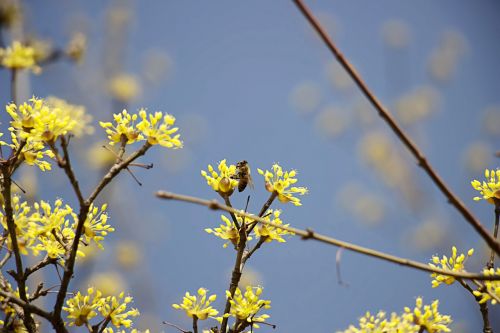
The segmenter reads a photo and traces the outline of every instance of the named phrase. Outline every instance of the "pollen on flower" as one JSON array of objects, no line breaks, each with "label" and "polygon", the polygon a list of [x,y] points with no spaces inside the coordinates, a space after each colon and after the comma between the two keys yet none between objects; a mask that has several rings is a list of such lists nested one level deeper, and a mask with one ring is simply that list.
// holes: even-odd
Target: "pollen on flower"
[{"label": "pollen on flower", "polygon": [[[239,232],[236,226],[233,221],[229,220],[226,216],[222,215],[221,214],[221,218],[224,223],[218,227],[214,228],[207,228],[204,230],[208,233],[227,241],[223,246],[225,249],[230,241],[235,247],[236,247],[239,242],[240,238]],[[253,221],[247,218],[244,220],[241,216],[236,216],[238,222],[240,226],[244,223],[247,225]],[[247,240],[251,240],[252,238],[248,236]]]},{"label": "pollen on flower", "polygon": [[181,304],[173,304],[172,307],[179,310],[184,310],[187,316],[193,318],[195,317],[200,320],[204,320],[210,317],[216,316],[219,312],[210,305],[210,304],[216,300],[216,294],[207,297],[207,290],[203,288],[199,288],[196,295],[192,295],[188,292],[186,292]]},{"label": "pollen on flower", "polygon": [[238,180],[234,179],[233,178],[236,172],[236,166],[232,164],[228,166],[226,163],[226,158],[218,163],[218,172],[211,166],[213,165],[208,165],[208,172],[204,170],[201,171],[201,175],[207,180],[207,184],[215,191],[220,193],[222,195],[231,195],[236,187],[238,186]]},{"label": "pollen on flower", "polygon": [[299,187],[291,186],[298,181],[296,177],[297,172],[295,170],[287,171],[283,172],[282,167],[275,163],[272,167],[272,171],[258,169],[258,173],[265,177],[265,184],[266,190],[272,193],[276,193],[278,200],[284,203],[290,202],[296,206],[300,206],[301,204],[300,199],[294,196],[296,194],[300,195],[304,195],[308,192],[307,188],[303,187]]},{"label": "pollen on flower", "polygon": [[480,192],[481,196],[474,197],[474,201],[478,201],[482,199],[486,200],[492,204],[500,204],[500,169],[495,170],[491,170],[485,169],[485,175],[486,181],[479,182],[481,181],[475,180],[471,181],[471,184],[474,189]]},{"label": "pollen on flower", "polygon": [[[465,268],[464,266],[467,259],[473,255],[474,251],[473,249],[469,249],[466,254],[457,255],[457,249],[454,245],[452,248],[452,253],[451,257],[443,256],[441,258],[436,255],[432,257],[432,263],[429,263],[429,266],[436,268],[440,268],[456,272],[464,272]],[[431,276],[433,278],[432,283],[433,288],[437,287],[443,283],[450,285],[455,282],[455,278],[451,276],[434,273],[432,273]]]}]

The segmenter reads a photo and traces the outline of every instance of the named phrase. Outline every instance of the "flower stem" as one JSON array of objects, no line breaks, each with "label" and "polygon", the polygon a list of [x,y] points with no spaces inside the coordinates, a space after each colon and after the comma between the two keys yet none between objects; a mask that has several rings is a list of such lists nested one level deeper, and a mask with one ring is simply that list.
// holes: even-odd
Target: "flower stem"
[{"label": "flower stem", "polygon": [[[495,221],[493,235],[494,239],[497,239],[498,232],[499,228],[500,212],[500,200],[498,199],[494,199],[495,201]],[[495,256],[495,252],[492,248],[491,252],[490,259],[487,265],[487,269],[488,267],[489,269],[494,267]]]}]

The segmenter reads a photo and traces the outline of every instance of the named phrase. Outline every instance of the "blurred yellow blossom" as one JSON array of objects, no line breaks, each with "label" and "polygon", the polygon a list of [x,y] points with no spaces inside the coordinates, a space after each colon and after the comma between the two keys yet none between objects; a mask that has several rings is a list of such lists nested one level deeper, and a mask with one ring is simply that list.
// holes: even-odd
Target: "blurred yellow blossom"
[{"label": "blurred yellow blossom", "polygon": [[[267,242],[271,242],[274,240],[278,242],[286,242],[283,236],[288,235],[294,235],[294,233],[288,231],[283,229],[278,228],[274,226],[267,225],[262,223],[258,223],[258,225],[254,228],[255,236],[263,238]],[[275,224],[279,225],[283,225],[288,228],[289,224],[284,224],[280,218],[281,210],[275,210],[269,209],[264,215],[264,219]]]},{"label": "blurred yellow blossom", "polygon": [[208,165],[208,173],[204,170],[201,171],[202,176],[207,180],[207,184],[215,191],[225,195],[231,195],[236,187],[238,186],[238,180],[234,179],[233,178],[236,172],[236,166],[232,164],[228,166],[225,159],[218,163],[218,174],[211,165]]},{"label": "blurred yellow blossom", "polygon": [[488,143],[480,141],[476,141],[468,144],[463,153],[463,161],[468,171],[476,173],[481,172],[489,165],[493,162],[494,152],[492,147]]},{"label": "blurred yellow blossom", "polygon": [[392,19],[384,22],[381,31],[384,42],[389,46],[396,49],[401,49],[407,47],[410,41],[411,37],[408,25],[406,22],[399,20]]},{"label": "blurred yellow blossom", "polygon": [[89,135],[94,133],[94,128],[90,124],[92,121],[92,116],[86,112],[85,106],[71,104],[64,100],[53,96],[50,96],[45,99],[46,104],[52,109],[60,110],[59,115],[63,114],[67,114],[71,118],[75,120],[75,122],[71,129],[71,133],[78,137],[84,134],[88,134]]},{"label": "blurred yellow blossom", "polygon": [[130,269],[133,268],[139,264],[142,258],[142,253],[141,249],[138,244],[132,241],[128,240],[124,241],[122,239],[116,246],[116,260],[121,267]]},{"label": "blurred yellow blossom", "polygon": [[316,110],[319,105],[321,101],[321,91],[319,86],[317,83],[309,81],[305,81],[295,86],[290,94],[289,99],[291,106],[295,108],[298,112],[303,113],[310,113]]},{"label": "blurred yellow blossom", "polygon": [[428,117],[437,111],[440,103],[440,96],[438,91],[434,88],[430,86],[420,86],[404,95],[397,100],[394,108],[398,117],[404,125],[412,125]]},{"label": "blurred yellow blossom", "polygon": [[141,88],[137,78],[131,74],[121,73],[111,78],[109,82],[108,89],[112,97],[121,102],[129,102],[137,98],[141,91]]},{"label": "blurred yellow blossom", "polygon": [[[456,272],[464,272],[465,270],[464,265],[467,259],[473,255],[474,251],[473,249],[469,249],[466,255],[465,254],[461,254],[457,256],[457,249],[454,245],[452,248],[452,253],[451,257],[443,256],[441,258],[436,255],[432,257],[432,262],[428,265],[434,268],[441,268],[446,270],[450,270]],[[430,275],[433,279],[432,284],[433,289],[443,283],[450,285],[455,282],[455,277],[434,273]]]},{"label": "blurred yellow blossom", "polygon": [[113,271],[106,271],[102,272],[100,271],[92,274],[88,279],[87,284],[93,286],[100,291],[102,295],[107,296],[119,294],[123,290],[128,286],[123,276],[119,272]]},{"label": "blurred yellow blossom", "polygon": [[203,288],[199,288],[197,292],[197,296],[191,295],[188,291],[183,298],[183,302],[180,304],[173,304],[172,307],[176,309],[183,310],[185,311],[187,316],[193,318],[195,317],[200,320],[204,320],[210,317],[216,316],[219,312],[211,306],[209,305],[216,300],[216,295],[212,295],[207,298],[207,290]]},{"label": "blurred yellow blossom", "polygon": [[265,184],[266,190],[277,195],[278,199],[283,203],[290,202],[296,206],[300,206],[301,204],[300,199],[293,196],[297,194],[300,195],[304,195],[308,192],[307,188],[303,187],[297,187],[291,186],[298,181],[296,177],[297,172],[294,170],[283,172],[282,167],[275,163],[272,167],[272,172],[265,170],[258,169],[258,173],[264,176],[265,180]]},{"label": "blurred yellow blossom", "polygon": [[14,41],[11,46],[4,49],[0,49],[0,58],[2,66],[13,70],[30,69],[36,73],[40,73],[40,67],[37,66],[35,59],[35,51],[32,47],[23,45],[18,41]]},{"label": "blurred yellow blossom", "polygon": [[481,182],[477,180],[472,180],[471,184],[474,189],[480,192],[481,197],[474,197],[474,201],[478,201],[482,199],[488,200],[487,201],[492,204],[500,204],[500,169],[494,170],[485,169],[485,175],[486,181]]}]

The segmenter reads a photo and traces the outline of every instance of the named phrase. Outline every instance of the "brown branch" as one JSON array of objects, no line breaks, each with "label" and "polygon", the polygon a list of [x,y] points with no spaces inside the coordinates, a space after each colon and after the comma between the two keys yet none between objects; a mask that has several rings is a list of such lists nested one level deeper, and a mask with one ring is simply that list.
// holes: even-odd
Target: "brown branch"
[{"label": "brown branch", "polygon": [[[497,239],[499,227],[500,215],[500,200],[495,198],[494,197],[495,207],[495,211],[494,209],[495,217],[494,227],[493,236],[496,240]],[[489,261],[486,266],[488,269],[494,267],[495,259],[495,251],[492,250],[491,252]]]},{"label": "brown branch", "polygon": [[63,152],[64,164],[63,168],[71,184],[81,206],[84,202],[84,199],[77,179],[72,168],[70,158],[68,151],[68,142],[64,136],[61,136],[61,145]]},{"label": "brown branch", "polygon": [[[91,205],[99,194],[119,173],[140,156],[144,155],[151,146],[147,141],[141,148],[119,163],[114,164],[96,187],[89,197],[81,203],[76,230],[69,257],[64,268],[64,273],[61,281],[61,285],[54,308],[54,327],[58,333],[66,330],[61,315],[62,308],[68,289],[70,281],[73,275],[77,252],[80,239],[83,233],[83,228]],[[68,168],[68,164],[66,163],[64,168]]]},{"label": "brown branch", "polygon": [[4,297],[6,299],[5,301],[13,303],[20,306],[22,308],[27,312],[29,312],[37,315],[46,319],[51,322],[52,321],[52,317],[51,313],[47,312],[32,304],[28,303],[12,294],[4,291],[0,289],[0,296]]},{"label": "brown branch", "polygon": [[371,90],[367,86],[352,64],[347,60],[336,46],[326,31],[312,13],[302,0],[293,0],[296,5],[304,16],[309,22],[320,36],[323,41],[341,65],[348,73],[362,92],[372,105],[378,112],[381,117],[415,158],[419,166],[422,167],[427,174],[452,205],[456,208],[465,219],[497,254],[500,255],[500,243],[495,240],[452,191],[445,183],[429,163],[425,156],[417,146],[397,123],[395,119]]},{"label": "brown branch", "polygon": [[[488,306],[486,302],[480,304],[481,296],[478,296],[474,295],[474,290],[465,282],[461,279],[457,279],[462,286],[473,296],[478,304],[481,314],[483,322],[483,333],[493,333],[493,332],[490,325],[489,317],[489,313]],[[479,288],[485,288],[481,286],[480,286]]]},{"label": "brown branch", "polygon": [[459,272],[435,268],[423,263],[404,258],[399,257],[343,241],[317,233],[309,229],[304,230],[271,222],[255,215],[239,211],[235,209],[224,205],[215,200],[207,200],[195,197],[162,191],[157,191],[156,196],[160,198],[188,202],[194,204],[205,206],[213,210],[222,210],[228,212],[232,212],[237,215],[248,218],[263,224],[288,231],[300,236],[305,240],[312,239],[327,244],[345,248],[345,249],[383,260],[430,273],[434,273],[459,278],[470,280],[500,280],[500,275],[489,276],[478,274],[463,272]]},{"label": "brown branch", "polygon": [[[17,239],[16,230],[16,225],[13,214],[11,186],[10,164],[4,164],[1,169],[2,175],[2,194],[4,198],[4,207],[7,227],[11,241],[12,250],[14,254],[16,270],[15,279],[18,285],[19,293],[21,300],[28,303],[28,298],[26,292],[26,279],[24,275],[22,259]],[[29,308],[25,308],[24,323],[28,332],[33,333],[36,331],[36,326],[30,312]]]}]

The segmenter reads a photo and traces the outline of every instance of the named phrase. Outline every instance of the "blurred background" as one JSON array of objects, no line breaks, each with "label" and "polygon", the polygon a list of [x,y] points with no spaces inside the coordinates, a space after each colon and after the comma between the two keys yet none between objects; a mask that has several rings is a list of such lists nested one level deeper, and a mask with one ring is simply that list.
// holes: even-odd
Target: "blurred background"
[{"label": "blurred background", "polygon": [[[50,62],[39,75],[25,74],[20,78],[21,101],[33,95],[40,97],[53,95],[84,106],[94,117],[95,134],[72,141],[75,168],[86,193],[94,187],[114,156],[101,147],[107,138],[97,123],[126,108],[132,113],[141,107],[175,114],[185,148],[175,151],[156,148],[140,161],[155,164],[152,170],[133,170],[144,186],[140,186],[125,172],[98,200],[109,202],[111,221],[117,230],[106,239],[105,250],[87,249],[87,258],[79,263],[71,290],[93,285],[110,293],[129,291],[141,313],[136,328],[175,333],[176,329],[160,324],[164,319],[189,330],[190,322],[170,305],[181,301],[184,292],[204,287],[219,296],[216,305],[221,312],[234,260],[233,249],[203,230],[220,224],[220,213],[182,203],[161,201],[153,196],[158,189],[209,198],[217,197],[199,173],[224,158],[231,164],[246,159],[252,168],[256,188],[231,197],[234,205],[243,209],[247,194],[251,195],[249,211],[258,211],[268,195],[255,168],[268,169],[277,161],[284,169],[298,169],[299,185],[310,189],[301,208],[276,202],[272,207],[282,209],[282,221],[368,247],[425,262],[434,254],[450,254],[452,244],[464,252],[473,247],[477,251],[468,264],[469,270],[480,270],[488,258],[485,244],[437,190],[332,57],[291,1],[104,1],[18,0],[23,13],[2,39],[6,45],[13,39],[31,40],[43,56],[79,37],[87,42],[86,54],[77,65],[67,61]],[[422,1],[411,3],[392,0],[326,1],[306,1],[350,61],[420,147],[444,179],[488,229],[493,227],[493,207],[484,202],[473,202],[472,179],[483,180],[485,168],[497,168],[499,160],[493,155],[500,147],[500,43],[500,4],[493,0],[469,1]],[[272,300],[271,321],[279,332],[330,332],[345,329],[367,311],[401,312],[404,306],[413,306],[418,295],[427,303],[440,298],[440,311],[454,317],[453,332],[478,331],[482,323],[476,302],[458,285],[433,289],[428,274],[343,251],[341,262],[342,284],[336,274],[336,248],[292,237],[284,244],[267,244],[247,263],[244,282],[264,286],[263,298]],[[21,168],[18,181],[33,199],[53,201],[59,197],[76,206],[76,201],[62,172],[56,168],[43,176],[36,169]],[[4,105],[10,101],[9,78],[4,70],[0,75],[0,97]],[[500,329],[498,306],[490,310],[494,328]],[[46,269],[46,279],[55,279],[55,272]],[[215,322],[206,321],[204,327],[215,326]],[[259,331],[273,331],[264,325]]]}]

